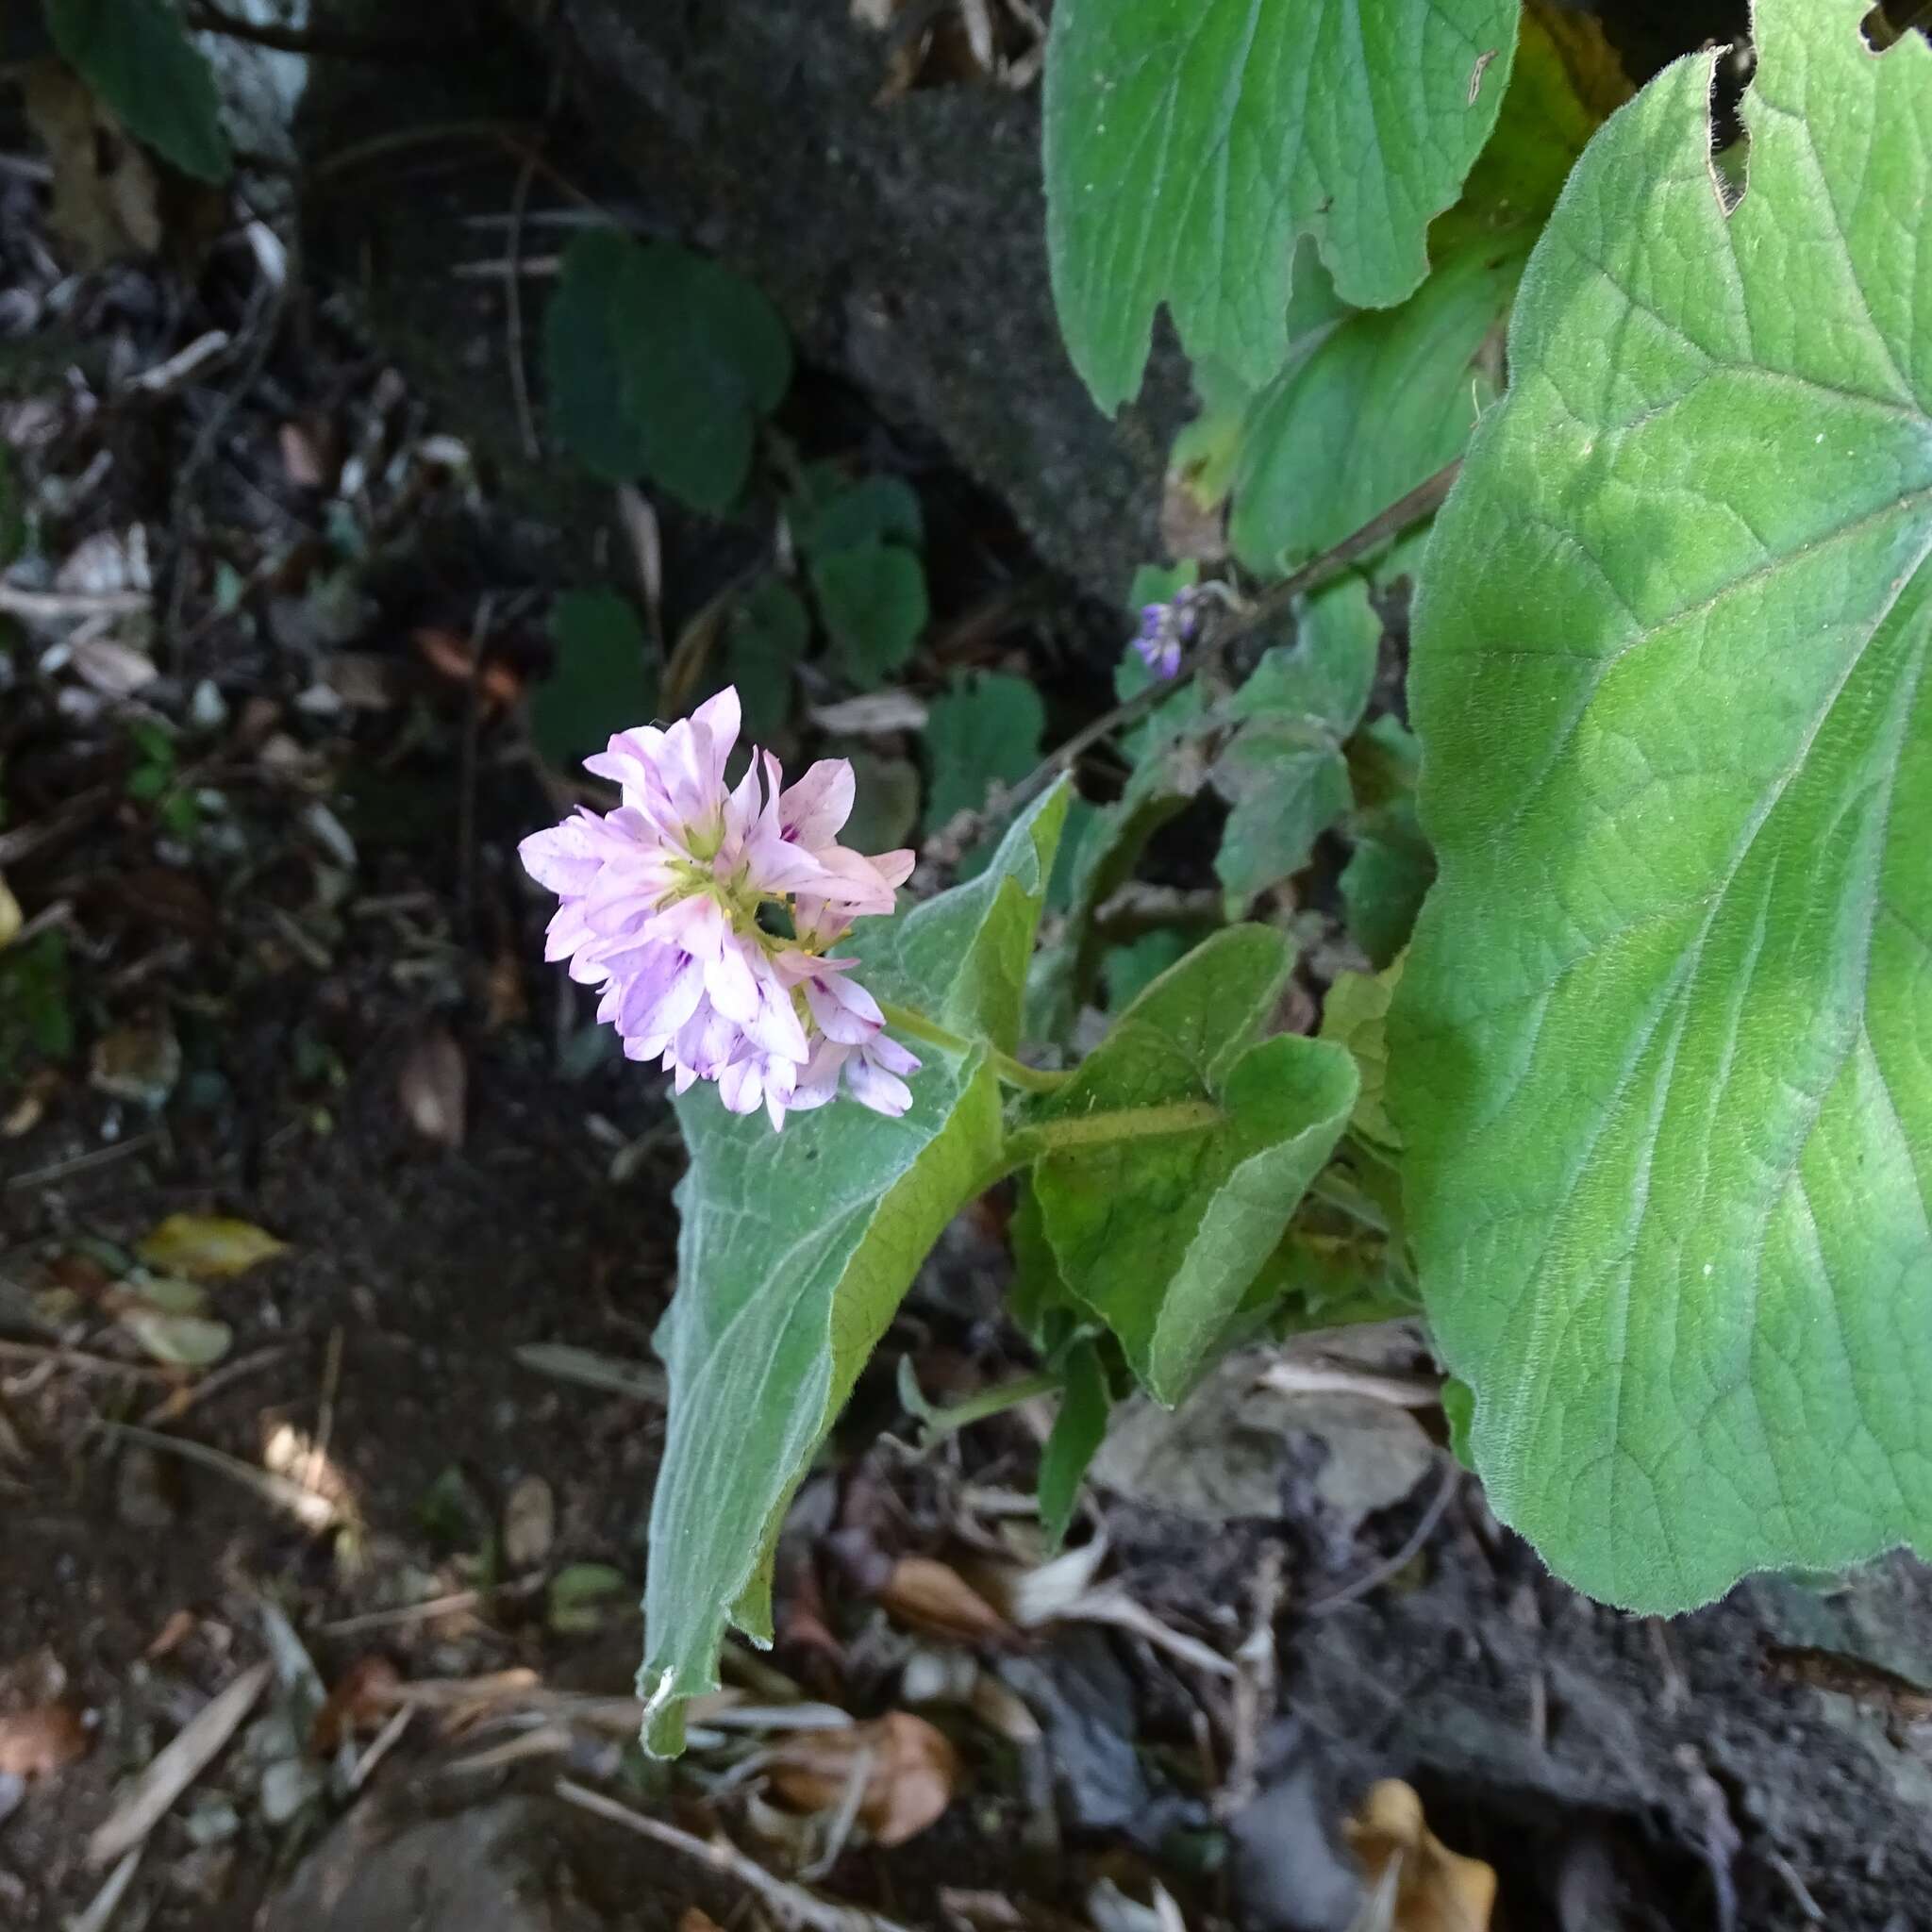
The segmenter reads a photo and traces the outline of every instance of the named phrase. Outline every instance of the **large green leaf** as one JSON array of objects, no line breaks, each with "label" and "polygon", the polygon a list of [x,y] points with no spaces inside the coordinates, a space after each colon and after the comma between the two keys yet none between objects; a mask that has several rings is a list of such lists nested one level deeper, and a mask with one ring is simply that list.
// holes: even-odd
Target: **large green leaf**
[{"label": "large green leaf", "polygon": [[721,514],[734,504],[749,475],[757,422],[776,407],[791,380],[791,349],[782,323],[760,291],[717,263],[670,243],[640,244],[613,231],[596,229],[573,242],[546,318],[546,355],[552,423],[558,436],[585,466],[614,482],[647,477],[696,509]]},{"label": "large green leaf", "polygon": [[945,1223],[997,1170],[1002,1143],[1001,1098],[981,1042],[1014,1043],[1028,954],[1068,798],[1063,785],[1038,801],[1008,833],[992,866],[971,884],[857,932],[843,948],[862,960],[861,980],[881,997],[917,1003],[960,1037],[957,1051],[922,1040],[911,1110],[891,1121],[845,1101],[794,1119],[778,1134],[761,1118],[728,1115],[708,1085],[695,1088],[676,1104],[691,1163],[675,1194],[681,1217],[677,1291],[657,1338],[670,1380],[670,1418],[652,1513],[642,1692],[651,1702],[645,1740],[655,1752],[681,1747],[683,1699],[716,1686],[716,1653],[727,1621],[770,1641],[770,1556],[783,1511],[865,1360]]},{"label": "large green leaf", "polygon": [[[1344,1047],[1289,1034],[1257,1041],[1293,961],[1289,942],[1274,929],[1253,924],[1226,928],[1189,954],[1131,1005],[1071,1081],[1030,1111],[1029,1120],[1048,1150],[1034,1165],[1033,1185],[1043,1226],[1067,1290],[1113,1328],[1142,1384],[1162,1402],[1178,1402],[1206,1365],[1244,1292],[1274,1251],[1301,1196],[1333,1150],[1357,1096],[1356,1066]],[[1077,1130],[1093,1117],[1129,1108],[1149,1110],[1148,1120],[1187,1115],[1174,1129],[1079,1145]]]},{"label": "large green leaf", "polygon": [[1165,300],[1190,356],[1216,358],[1251,384],[1269,380],[1287,355],[1291,259],[1298,236],[1311,234],[1344,300],[1379,308],[1402,301],[1425,276],[1427,223],[1453,201],[1493,125],[1514,55],[1517,0],[1060,0],[1054,12],[1045,83],[1044,139],[1049,248],[1056,302],[1072,357],[1102,408],[1112,410],[1138,389],[1157,308]]},{"label": "large green leaf", "polygon": [[175,9],[162,0],[42,0],[46,25],[60,55],[129,132],[183,173],[209,182],[224,182],[231,172],[232,158],[212,72],[205,56],[191,42]]},{"label": "large green leaf", "polygon": [[557,656],[553,672],[534,691],[529,711],[532,741],[553,765],[570,763],[605,745],[610,736],[649,717],[655,709],[658,679],[650,644],[632,602],[612,590],[576,589],[560,594],[552,609],[550,633]]},{"label": "large green leaf", "polygon": [[1435,534],[1415,625],[1414,712],[1424,747],[1423,819],[1443,865],[1411,948],[1391,1023],[1392,1107],[1409,1152],[1410,1212],[1433,1324],[1449,1366],[1475,1390],[1473,1450],[1493,1505],[1561,1574],[1595,1594],[1651,1611],[1684,1608],[1759,1566],[1837,1567],[1903,1541],[1932,1546],[1932,1237],[1926,1205],[1932,1172],[1932,706],[1924,687],[1932,628],[1932,302],[1910,240],[1932,191],[1932,50],[1914,36],[1875,58],[1859,37],[1860,0],[1760,0],[1743,196],[1727,214],[1707,155],[1712,55],[1670,67],[1591,142],[1525,275],[1511,337],[1512,395],[1484,425]]}]

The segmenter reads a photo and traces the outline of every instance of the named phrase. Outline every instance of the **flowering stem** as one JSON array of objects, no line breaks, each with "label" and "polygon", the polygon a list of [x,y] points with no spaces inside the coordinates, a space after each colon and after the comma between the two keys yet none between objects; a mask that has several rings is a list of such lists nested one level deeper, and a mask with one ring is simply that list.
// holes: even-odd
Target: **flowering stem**
[{"label": "flowering stem", "polygon": [[[1035,1069],[988,1043],[986,1049],[989,1063],[1001,1082],[1027,1091],[1044,1093],[1055,1091],[1072,1076],[1070,1073]],[[957,1052],[970,1044],[915,1009],[889,1002],[879,1003],[888,1025],[909,1037],[924,1040]]]}]

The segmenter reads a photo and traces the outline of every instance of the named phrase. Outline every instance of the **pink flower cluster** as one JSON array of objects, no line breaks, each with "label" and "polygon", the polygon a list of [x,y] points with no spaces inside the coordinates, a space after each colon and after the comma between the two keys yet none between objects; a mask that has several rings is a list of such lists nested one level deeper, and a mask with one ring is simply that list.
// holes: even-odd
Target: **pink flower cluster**
[{"label": "pink flower cluster", "polygon": [[[727,1108],[745,1114],[763,1105],[777,1127],[789,1111],[821,1107],[835,1097],[841,1076],[853,1096],[883,1115],[903,1114],[912,1098],[903,1077],[921,1063],[886,1032],[879,1004],[847,974],[856,961],[827,956],[857,917],[888,913],[914,861],[909,850],[869,858],[836,842],[854,804],[855,779],[848,760],[822,759],[786,789],[778,760],[755,749],[741,781],[727,790],[724,773],[741,726],[739,696],[728,687],[683,721],[622,732],[586,768],[622,786],[622,806],[607,815],[585,810],[522,841],[523,865],[561,901],[548,927],[546,958],[569,960],[573,978],[603,989],[597,1018],[617,1027],[629,1058],[660,1061],[682,1093],[697,1079],[715,1080]],[[766,929],[759,915],[772,905],[790,915],[791,938]]]}]

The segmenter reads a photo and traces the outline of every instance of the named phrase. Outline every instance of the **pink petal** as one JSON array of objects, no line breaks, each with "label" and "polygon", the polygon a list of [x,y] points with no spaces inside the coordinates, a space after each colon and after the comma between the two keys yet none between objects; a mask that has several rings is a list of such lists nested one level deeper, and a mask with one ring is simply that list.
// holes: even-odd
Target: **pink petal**
[{"label": "pink petal", "polygon": [[884,1015],[872,996],[861,987],[836,974],[824,974],[807,983],[805,991],[808,1007],[825,1037],[849,1045],[863,1045],[884,1024]]},{"label": "pink petal", "polygon": [[846,1082],[854,1098],[875,1112],[894,1119],[902,1115],[911,1107],[912,1095],[906,1083],[874,1063],[862,1053],[854,1056],[845,1065]]},{"label": "pink petal", "polygon": [[785,791],[779,803],[778,817],[786,837],[809,850],[832,843],[851,813],[856,795],[856,782],[852,763],[845,759],[824,759],[815,762],[796,783]]}]

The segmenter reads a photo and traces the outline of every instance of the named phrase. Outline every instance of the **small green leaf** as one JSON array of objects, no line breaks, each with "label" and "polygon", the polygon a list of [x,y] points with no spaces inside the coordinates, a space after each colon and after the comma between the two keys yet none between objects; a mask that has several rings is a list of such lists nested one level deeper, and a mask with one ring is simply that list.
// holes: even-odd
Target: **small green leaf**
[{"label": "small green leaf", "polygon": [[809,643],[810,623],[807,608],[794,591],[775,577],[764,577],[731,614],[726,625],[724,660],[725,681],[737,687],[742,704],[745,734],[753,740],[768,743],[791,716],[795,669]]},{"label": "small green leaf", "polygon": [[1216,358],[1245,382],[1267,382],[1287,355],[1291,260],[1299,235],[1313,235],[1345,301],[1378,307],[1401,301],[1424,278],[1428,222],[1451,204],[1494,124],[1514,53],[1518,10],[1512,0],[1347,0],[1333,8],[1305,0],[1060,0],[1054,9],[1045,80],[1044,147],[1052,287],[1072,358],[1102,408],[1111,411],[1138,390],[1157,308],[1165,300],[1189,356]]},{"label": "small green leaf", "polygon": [[792,528],[800,549],[809,555],[824,555],[871,543],[898,543],[916,551],[924,546],[924,525],[918,495],[900,478],[874,475],[852,484],[835,483],[826,488],[826,479],[808,476],[808,488],[791,501]]},{"label": "small green leaf", "polygon": [[1086,1472],[1105,1437],[1112,1400],[1099,1352],[1091,1341],[1080,1341],[1068,1349],[1062,1367],[1064,1388],[1058,1410],[1041,1457],[1038,1485],[1041,1522],[1049,1553],[1058,1549],[1071,1524]]},{"label": "small green leaf", "polygon": [[1215,874],[1226,890],[1230,906],[1241,909],[1260,892],[1301,871],[1309,861],[1316,838],[1347,811],[1350,802],[1346,765],[1338,747],[1306,725],[1272,720],[1248,725],[1230,742],[1213,767],[1213,784],[1232,807],[1215,859]]},{"label": "small green leaf", "polygon": [[773,1130],[764,1119],[728,1115],[708,1085],[694,1089],[676,1103],[691,1160],[676,1196],[681,1214],[677,1291],[658,1335],[671,1387],[666,1441],[653,1503],[643,1674],[648,1748],[665,1754],[682,1742],[682,1700],[716,1685],[716,1652],[728,1619],[762,1641],[771,1636],[770,1560],[781,1515],[871,1351],[944,1224],[999,1170],[1003,1148],[1002,1100],[980,1041],[1011,1048],[1017,1034],[1028,956],[1065,809],[1064,784],[1036,802],[1009,832],[992,867],[979,878],[888,920],[862,923],[841,947],[860,959],[862,982],[882,999],[913,1002],[959,1037],[957,1050],[921,1040],[911,1110],[894,1121],[842,1100]]},{"label": "small green leaf", "polygon": [[1102,976],[1108,1008],[1118,1013],[1133,1002],[1154,980],[1179,961],[1193,943],[1190,936],[1169,927],[1144,933],[1130,942],[1109,948],[1102,958]]},{"label": "small green leaf", "polygon": [[1715,53],[1671,65],[1591,141],[1527,270],[1510,335],[1511,391],[1484,423],[1436,530],[1414,616],[1413,713],[1424,752],[1422,819],[1441,860],[1390,1020],[1391,1108],[1406,1142],[1405,1183],[1434,1340],[1476,1399],[1470,1442],[1492,1506],[1569,1582],[1628,1607],[1669,1613],[1707,1601],[1760,1567],[1838,1568],[1904,1541],[1932,1550],[1925,1391],[1932,1387],[1932,991],[1926,923],[1932,874],[1932,317],[1902,245],[1932,194],[1932,46],[1914,34],[1874,58],[1859,32],[1863,0],[1757,0],[1743,196],[1728,209],[1708,166]]},{"label": "small green leaf", "polygon": [[1037,764],[1045,723],[1044,707],[1029,681],[1008,674],[977,673],[957,675],[949,691],[931,704],[925,736],[930,772],[924,824],[928,835],[945,825],[961,810],[979,811],[992,784],[1014,785],[1028,775]]},{"label": "small green leaf", "polygon": [[1338,744],[1354,731],[1366,709],[1375,679],[1382,625],[1363,580],[1349,577],[1311,599],[1299,613],[1295,643],[1267,650],[1244,683],[1224,705],[1220,714],[1233,720],[1280,719],[1317,724]]},{"label": "small green leaf", "polygon": [[1435,856],[1420,827],[1412,802],[1404,799],[1371,812],[1359,813],[1350,827],[1354,849],[1339,881],[1349,932],[1378,970],[1389,965],[1407,945],[1436,870]]},{"label": "small green leaf", "polygon": [[190,41],[175,11],[162,0],[42,0],[47,27],[60,55],[131,134],[183,173],[211,183],[226,181],[232,160],[213,74],[205,56]]},{"label": "small green leaf", "polygon": [[811,579],[826,631],[841,670],[862,690],[875,688],[908,659],[927,622],[928,608],[924,567],[916,554],[897,544],[869,541],[824,555],[812,561]]},{"label": "small green leaf", "polygon": [[1451,1452],[1465,1468],[1474,1470],[1471,1441],[1475,1404],[1474,1392],[1468,1384],[1454,1376],[1449,1376],[1441,1389],[1441,1401],[1447,1427]]},{"label": "small green leaf", "polygon": [[[1045,1230],[1068,1289],[1115,1331],[1139,1379],[1162,1403],[1178,1402],[1208,1362],[1228,1321],[1280,1239],[1302,1194],[1333,1150],[1357,1098],[1357,1074],[1348,1052],[1333,1043],[1287,1035],[1257,1041],[1292,963],[1288,941],[1271,928],[1246,924],[1217,933],[1151,986],[1122,1016],[1067,1085],[1028,1108],[1025,1121],[1043,1147],[1032,1177]],[[1150,1130],[1088,1143],[1081,1139],[1096,1115],[1142,1111]]]},{"label": "small green leaf", "polygon": [[1350,1124],[1357,1132],[1384,1146],[1398,1150],[1401,1139],[1385,1107],[1388,1067],[1387,1015],[1402,973],[1399,961],[1376,974],[1343,972],[1330,985],[1324,1003],[1320,1037],[1339,1043],[1349,1051],[1358,1070],[1359,1092]]},{"label": "small green leaf", "polygon": [[232,1328],[223,1321],[188,1314],[172,1313],[158,1307],[137,1306],[122,1308],[118,1320],[153,1359],[171,1366],[192,1369],[208,1367],[225,1357],[233,1343]]},{"label": "small green leaf", "polygon": [[646,477],[698,510],[721,514],[737,502],[750,472],[756,425],[780,401],[791,379],[791,348],[778,315],[759,290],[717,263],[669,243],[639,244],[612,231],[595,230],[572,242],[545,321],[551,423],[562,441],[589,469],[613,482]]},{"label": "small green leaf", "polygon": [[535,745],[553,765],[569,764],[604,746],[612,734],[646,721],[655,709],[657,682],[650,645],[632,603],[609,590],[577,590],[560,595],[552,608],[549,632],[557,653],[553,674],[536,689],[531,700],[530,727]]},{"label": "small green leaf", "polygon": [[52,928],[0,949],[0,1075],[10,1074],[19,1057],[31,1047],[49,1059],[63,1059],[75,1050],[74,1025],[69,996],[69,965],[65,935]]},{"label": "small green leaf", "polygon": [[623,1572],[608,1564],[588,1561],[567,1565],[551,1579],[545,1593],[545,1619],[551,1630],[560,1636],[585,1636],[598,1633],[621,1607],[628,1607],[632,1586]]}]

